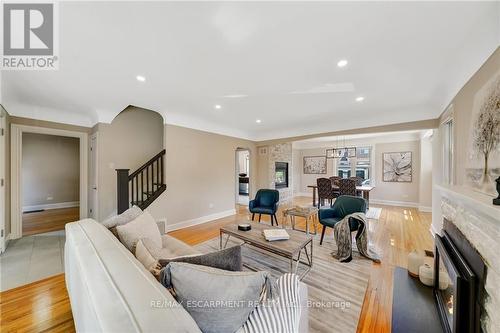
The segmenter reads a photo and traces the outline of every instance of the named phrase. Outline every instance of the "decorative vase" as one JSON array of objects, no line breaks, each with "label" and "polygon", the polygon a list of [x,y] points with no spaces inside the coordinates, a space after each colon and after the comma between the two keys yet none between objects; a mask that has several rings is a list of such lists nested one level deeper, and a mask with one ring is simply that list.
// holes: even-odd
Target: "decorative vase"
[{"label": "decorative vase", "polygon": [[420,280],[424,285],[432,287],[434,283],[434,275],[433,268],[428,264],[424,264],[420,266],[419,271],[419,278]]},{"label": "decorative vase", "polygon": [[[428,264],[425,264],[419,267],[419,278],[422,283],[427,286],[432,287],[434,286],[434,268],[432,267]],[[443,290],[447,289],[450,282],[450,279],[448,275],[445,271],[440,271],[439,274],[439,290]]]},{"label": "decorative vase", "polygon": [[408,272],[411,276],[416,277],[420,276],[419,275],[419,269],[424,263],[424,256],[416,250],[414,250],[408,254]]}]

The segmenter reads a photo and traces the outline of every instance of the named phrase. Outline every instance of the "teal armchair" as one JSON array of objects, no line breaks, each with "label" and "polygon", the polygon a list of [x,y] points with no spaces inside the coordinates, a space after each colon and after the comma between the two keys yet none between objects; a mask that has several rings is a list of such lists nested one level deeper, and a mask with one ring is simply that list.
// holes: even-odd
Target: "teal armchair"
[{"label": "teal armchair", "polygon": [[255,214],[259,214],[259,223],[261,220],[261,214],[270,215],[271,219],[271,225],[274,225],[274,221],[276,221],[276,225],[278,225],[278,221],[275,215],[277,211],[279,202],[279,193],[277,190],[267,189],[260,189],[256,194],[255,199],[249,202],[249,209],[252,214],[252,222],[254,219]]},{"label": "teal armchair", "polygon": [[[366,200],[360,197],[344,195],[337,197],[334,203],[332,208],[320,209],[318,213],[319,219],[320,224],[323,226],[320,241],[320,245],[322,245],[323,240],[326,229],[328,227],[332,228],[346,216],[357,212],[366,213],[367,207]],[[355,219],[350,219],[349,223],[351,231],[354,231],[358,229],[359,224]]]}]

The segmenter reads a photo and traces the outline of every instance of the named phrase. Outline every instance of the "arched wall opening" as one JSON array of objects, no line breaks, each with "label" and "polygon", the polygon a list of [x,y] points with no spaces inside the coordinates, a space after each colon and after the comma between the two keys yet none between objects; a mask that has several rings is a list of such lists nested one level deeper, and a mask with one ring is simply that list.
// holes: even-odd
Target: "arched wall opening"
[{"label": "arched wall opening", "polygon": [[91,151],[90,182],[90,201],[93,211],[92,216],[101,221],[116,212],[117,199],[116,188],[116,169],[130,169],[131,173],[137,169],[154,156],[164,149],[164,121],[162,115],[154,111],[132,106],[128,106],[114,118],[111,124],[100,123],[95,127],[91,137],[90,145],[96,149]]}]

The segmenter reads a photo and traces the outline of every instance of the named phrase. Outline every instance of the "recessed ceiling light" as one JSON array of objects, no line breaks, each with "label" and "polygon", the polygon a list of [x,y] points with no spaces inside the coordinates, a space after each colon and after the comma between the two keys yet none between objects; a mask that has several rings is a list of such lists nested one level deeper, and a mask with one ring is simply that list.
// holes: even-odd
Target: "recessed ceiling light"
[{"label": "recessed ceiling light", "polygon": [[337,66],[341,68],[346,66],[348,63],[348,61],[344,59],[343,59],[339,61],[338,60]]},{"label": "recessed ceiling light", "polygon": [[136,78],[139,82],[145,82],[146,80],[146,78],[145,77],[141,75],[137,75]]},{"label": "recessed ceiling light", "polygon": [[221,109],[221,105],[217,104],[213,107],[216,109]]},{"label": "recessed ceiling light", "polygon": [[256,119],[256,123],[261,123],[261,119]]},{"label": "recessed ceiling light", "polygon": [[358,102],[362,102],[365,98],[362,96],[358,96],[355,100]]}]

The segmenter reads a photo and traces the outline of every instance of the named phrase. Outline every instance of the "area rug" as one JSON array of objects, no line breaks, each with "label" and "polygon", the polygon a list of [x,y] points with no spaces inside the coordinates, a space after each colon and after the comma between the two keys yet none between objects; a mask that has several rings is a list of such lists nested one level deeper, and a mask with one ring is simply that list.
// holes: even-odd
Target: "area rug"
[{"label": "area rug", "polygon": [[[322,247],[319,244],[319,235],[314,238],[313,251],[313,266],[311,270],[302,281],[308,285],[309,325],[309,332],[356,332],[372,263],[370,260],[360,256],[357,251],[353,251],[353,260],[349,263],[341,263],[331,256],[332,251],[337,250],[331,235],[324,240]],[[246,245],[242,247],[243,262],[253,268],[268,271],[275,278],[288,271],[289,261],[277,255]],[[219,238],[218,237],[200,244],[195,247],[205,254],[219,249]],[[242,242],[232,237],[226,246],[241,244]],[[298,273],[300,274],[302,265],[300,265]]]},{"label": "area rug", "polygon": [[366,214],[366,216],[368,219],[379,220],[382,210],[382,208],[372,207],[370,207]]}]

